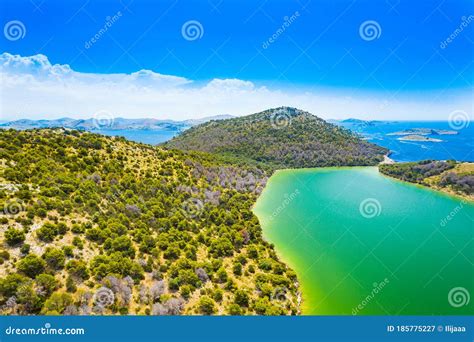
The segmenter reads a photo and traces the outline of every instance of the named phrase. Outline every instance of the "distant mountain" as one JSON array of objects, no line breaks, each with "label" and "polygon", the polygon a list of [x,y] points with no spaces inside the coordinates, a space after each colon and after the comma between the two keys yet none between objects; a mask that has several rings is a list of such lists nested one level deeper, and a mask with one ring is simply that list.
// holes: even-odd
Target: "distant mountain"
[{"label": "distant mountain", "polygon": [[353,118],[348,118],[350,119],[341,120],[340,123],[345,124],[360,126],[374,126],[379,123],[381,123],[381,121],[373,120],[364,120]]},{"label": "distant mountain", "polygon": [[52,120],[34,120],[24,119],[0,123],[0,127],[5,129],[12,128],[21,130],[39,128],[54,128],[59,127],[89,131],[102,130],[179,130],[183,130],[198,124],[214,120],[221,120],[233,117],[229,115],[217,115],[201,118],[181,121],[152,119],[148,118],[138,119],[114,118],[105,116],[103,117],[84,119],[63,118]]},{"label": "distant mountain", "polygon": [[185,120],[184,122],[190,125],[190,126],[194,126],[200,124],[210,121],[217,120],[223,120],[227,119],[234,118],[234,116],[226,114],[224,115],[219,115],[204,117],[199,119],[195,119]]},{"label": "distant mountain", "polygon": [[229,156],[266,163],[276,168],[333,166],[346,165],[374,165],[383,160],[383,155],[387,153],[386,149],[362,140],[358,136],[343,128],[329,123],[307,112],[292,107],[281,107],[246,116],[218,121],[212,121],[190,128],[166,143],[165,146],[185,150],[194,150]]}]

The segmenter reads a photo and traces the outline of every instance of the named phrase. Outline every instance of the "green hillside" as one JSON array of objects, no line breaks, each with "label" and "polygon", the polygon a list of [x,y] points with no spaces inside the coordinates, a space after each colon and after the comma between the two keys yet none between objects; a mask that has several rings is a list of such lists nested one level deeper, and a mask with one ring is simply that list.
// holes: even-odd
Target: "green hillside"
[{"label": "green hillside", "polygon": [[448,193],[457,195],[469,200],[474,200],[474,163],[461,162],[457,162],[453,160],[444,161],[424,160],[425,161],[379,165],[380,172],[388,176],[396,178],[407,182],[418,183]]},{"label": "green hillside", "polygon": [[0,309],[3,314],[145,314],[160,315],[183,314],[298,314],[297,287],[295,273],[278,260],[272,246],[263,241],[261,228],[251,209],[267,178],[266,172],[254,167],[224,163],[209,155],[168,150],[126,141],[122,138],[103,137],[93,134],[61,129],[46,129],[29,131],[0,130]]},{"label": "green hillside", "polygon": [[364,141],[349,131],[329,123],[309,113],[294,108],[282,107],[242,117],[218,121],[212,121],[189,129],[165,144],[167,147],[185,150],[195,150],[260,162],[270,165],[274,168],[295,168],[333,166],[374,165],[383,160],[383,155],[387,153],[386,149]]}]

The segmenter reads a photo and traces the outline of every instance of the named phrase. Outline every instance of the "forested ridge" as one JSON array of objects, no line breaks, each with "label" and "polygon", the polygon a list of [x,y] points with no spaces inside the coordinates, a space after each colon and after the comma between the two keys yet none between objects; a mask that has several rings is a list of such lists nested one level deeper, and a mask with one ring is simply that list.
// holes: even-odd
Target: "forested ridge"
[{"label": "forested ridge", "polygon": [[357,136],[305,112],[290,107],[283,107],[240,118],[205,123],[190,129],[163,146],[157,147],[70,129],[0,130],[0,264],[0,309],[3,314],[112,314],[175,315],[179,314],[282,315],[299,313],[299,295],[296,274],[278,259],[272,245],[263,240],[261,226],[251,209],[271,173],[277,168],[352,165],[373,165],[382,160],[385,149],[362,140]]},{"label": "forested ridge", "polygon": [[142,315],[211,314],[253,314],[274,315],[298,313],[296,274],[278,259],[272,246],[263,240],[261,228],[251,209],[269,174],[263,169],[247,164],[231,163],[203,153],[189,153],[130,142],[122,139],[63,129],[44,129],[26,131],[0,130],[0,241],[0,309],[3,314],[138,314]]},{"label": "forested ridge", "polygon": [[389,150],[363,140],[353,133],[345,129],[329,123],[307,112],[292,107],[280,107],[251,115],[218,121],[211,121],[191,128],[169,141],[165,145],[176,149],[202,151],[220,155],[237,157],[246,160],[261,162],[274,168],[301,168],[335,166],[352,166],[375,165],[383,160],[383,156]]},{"label": "forested ridge", "polygon": [[404,181],[421,184],[427,186],[443,191],[456,194],[474,200],[474,163],[467,163],[457,162],[453,160],[444,161],[424,160],[425,161],[390,164],[384,164],[379,166],[380,172],[387,175]]}]

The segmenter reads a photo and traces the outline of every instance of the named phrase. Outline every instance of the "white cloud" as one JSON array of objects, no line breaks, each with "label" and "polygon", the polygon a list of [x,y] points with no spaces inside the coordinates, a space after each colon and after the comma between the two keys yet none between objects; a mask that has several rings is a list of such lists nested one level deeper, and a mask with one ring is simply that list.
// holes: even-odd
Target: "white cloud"
[{"label": "white cloud", "polygon": [[88,118],[98,111],[105,110],[117,116],[132,118],[150,117],[179,120],[221,114],[245,115],[269,108],[281,106],[292,106],[306,110],[324,118],[342,118],[355,117],[363,119],[434,120],[447,120],[449,113],[455,110],[462,110],[472,115],[471,93],[469,91],[454,93],[441,91],[414,96],[372,93],[348,89],[344,90],[325,89],[292,91],[285,89],[270,89],[247,80],[233,79],[215,79],[203,84],[178,76],[164,75],[148,70],[142,70],[129,74],[105,74],[83,73],[72,70],[69,65],[51,64],[47,57],[43,55],[24,57],[3,52],[0,56],[0,120],[11,120],[22,118],[38,119],[63,117]]}]

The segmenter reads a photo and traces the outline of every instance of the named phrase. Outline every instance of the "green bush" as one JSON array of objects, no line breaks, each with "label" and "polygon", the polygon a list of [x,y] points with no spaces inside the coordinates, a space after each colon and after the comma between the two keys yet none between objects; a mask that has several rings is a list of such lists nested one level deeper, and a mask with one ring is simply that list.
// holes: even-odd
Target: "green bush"
[{"label": "green bush", "polygon": [[33,254],[29,254],[26,256],[17,263],[17,270],[22,273],[32,278],[40,274],[44,271],[46,267],[46,263],[44,260]]},{"label": "green bush", "polygon": [[25,238],[25,234],[23,230],[16,229],[12,227],[8,228],[5,232],[5,239],[8,245],[13,246],[15,246],[24,242]]}]

